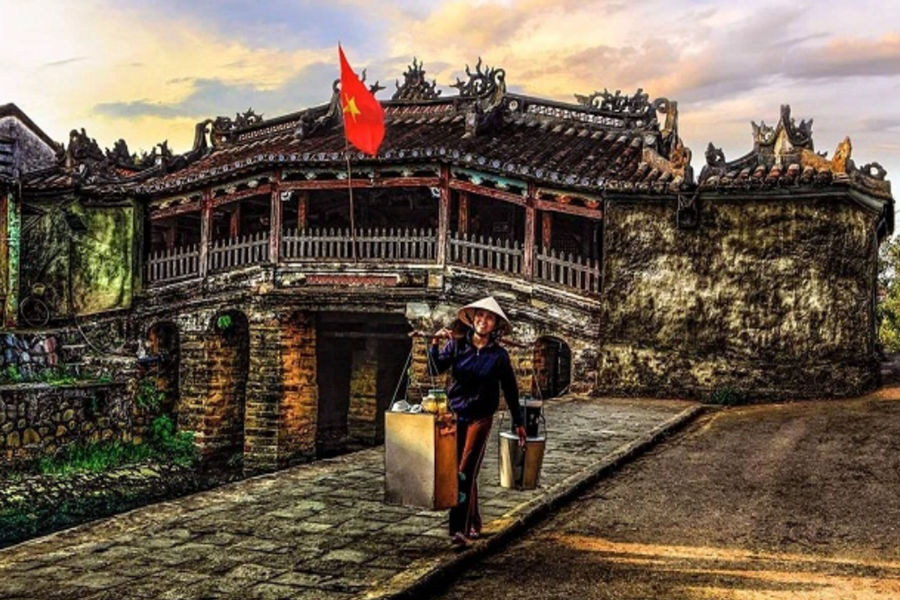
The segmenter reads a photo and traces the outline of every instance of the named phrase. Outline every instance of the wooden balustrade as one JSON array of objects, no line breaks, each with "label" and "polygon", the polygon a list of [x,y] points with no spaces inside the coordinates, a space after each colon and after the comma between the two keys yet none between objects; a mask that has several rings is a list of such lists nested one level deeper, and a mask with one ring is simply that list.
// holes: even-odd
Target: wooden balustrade
[{"label": "wooden balustrade", "polygon": [[199,276],[199,244],[194,244],[153,253],[149,257],[147,264],[147,277],[148,283],[165,282],[172,282]]},{"label": "wooden balustrade", "polygon": [[[359,229],[356,238],[356,258],[372,269],[383,263],[411,263],[434,264],[437,256],[437,236],[432,229]],[[456,233],[449,237],[448,263],[522,277],[525,251],[520,242]],[[600,262],[544,248],[535,250],[533,282],[563,287],[597,295],[601,289]],[[320,261],[342,262],[352,260],[352,238],[349,230],[297,229],[286,232],[282,239],[280,260],[287,262]],[[220,272],[239,267],[270,262],[268,233],[257,234],[217,241],[209,249],[209,272]],[[200,253],[198,244],[150,254],[147,266],[148,284],[160,284],[200,277]]]},{"label": "wooden balustrade", "polygon": [[[430,229],[358,229],[356,237],[356,256],[360,261],[381,262],[402,262],[407,263],[434,262],[436,255],[436,233]],[[349,229],[309,229],[295,230],[285,233],[282,242],[282,259],[288,261],[321,260],[334,260],[341,261],[352,260],[354,254],[352,248],[353,240]]]},{"label": "wooden balustrade", "polygon": [[524,252],[520,242],[507,240],[495,240],[489,237],[461,234],[452,234],[449,241],[450,245],[449,262],[466,266],[482,268],[521,276],[524,256]]},{"label": "wooden balustrade", "polygon": [[216,241],[212,245],[209,252],[210,272],[217,272],[226,271],[238,267],[262,263],[268,261],[269,248],[267,231],[254,234]]},{"label": "wooden balustrade", "polygon": [[598,260],[592,260],[542,247],[536,254],[534,279],[541,283],[547,283],[559,285],[591,293],[599,293],[601,288],[600,264]]}]

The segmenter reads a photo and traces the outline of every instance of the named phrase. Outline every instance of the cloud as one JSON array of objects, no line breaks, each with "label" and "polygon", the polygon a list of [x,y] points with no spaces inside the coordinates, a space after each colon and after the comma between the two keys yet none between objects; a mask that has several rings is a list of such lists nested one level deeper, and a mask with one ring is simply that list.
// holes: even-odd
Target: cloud
[{"label": "cloud", "polygon": [[900,34],[892,33],[875,40],[856,38],[835,38],[820,46],[806,49],[791,59],[785,69],[785,74],[798,79],[833,78],[844,78],[868,76],[885,76],[900,75]]},{"label": "cloud", "polygon": [[[261,90],[249,84],[233,83],[220,79],[190,78],[191,91],[187,96],[175,102],[153,102],[146,99],[134,101],[98,103],[92,109],[95,114],[106,118],[127,119],[147,117],[204,119],[252,108],[259,114],[270,117],[297,111],[307,107],[327,103],[330,99],[335,72],[333,64],[315,63],[307,67],[280,86],[270,89]],[[179,78],[179,82],[183,82],[189,78]]]},{"label": "cloud", "polygon": [[63,66],[82,61],[87,60],[87,57],[79,56],[45,63],[41,66],[46,67],[58,67]]}]

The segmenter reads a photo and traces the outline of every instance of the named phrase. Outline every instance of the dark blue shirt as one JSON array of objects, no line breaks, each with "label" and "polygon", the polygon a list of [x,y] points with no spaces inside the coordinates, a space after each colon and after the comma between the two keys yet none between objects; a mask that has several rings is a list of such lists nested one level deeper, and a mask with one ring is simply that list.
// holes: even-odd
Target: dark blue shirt
[{"label": "dark blue shirt", "polygon": [[507,350],[493,340],[479,350],[470,342],[471,330],[466,338],[449,340],[440,351],[436,346],[431,346],[429,370],[433,376],[451,369],[452,381],[447,391],[449,404],[460,421],[467,422],[492,416],[499,407],[499,393],[501,388],[510,411],[514,425],[523,425],[523,419],[519,406],[519,393],[516,379]]}]

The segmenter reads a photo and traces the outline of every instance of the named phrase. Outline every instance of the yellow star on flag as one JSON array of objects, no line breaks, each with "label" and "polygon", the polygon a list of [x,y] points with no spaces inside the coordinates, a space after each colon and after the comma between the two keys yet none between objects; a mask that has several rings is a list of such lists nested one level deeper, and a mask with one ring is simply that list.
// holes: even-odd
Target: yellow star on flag
[{"label": "yellow star on flag", "polygon": [[356,105],[355,97],[349,97],[349,100],[345,95],[346,102],[343,108],[343,113],[349,113],[354,122],[356,122],[356,115],[362,114]]}]

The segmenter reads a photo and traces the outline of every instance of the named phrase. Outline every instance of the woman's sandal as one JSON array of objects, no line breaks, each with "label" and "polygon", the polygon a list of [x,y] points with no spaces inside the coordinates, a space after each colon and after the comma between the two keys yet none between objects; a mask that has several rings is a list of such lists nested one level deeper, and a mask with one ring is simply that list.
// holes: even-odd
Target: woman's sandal
[{"label": "woman's sandal", "polygon": [[480,539],[481,535],[480,531],[473,529],[471,529],[466,537],[471,540],[475,540]]}]

